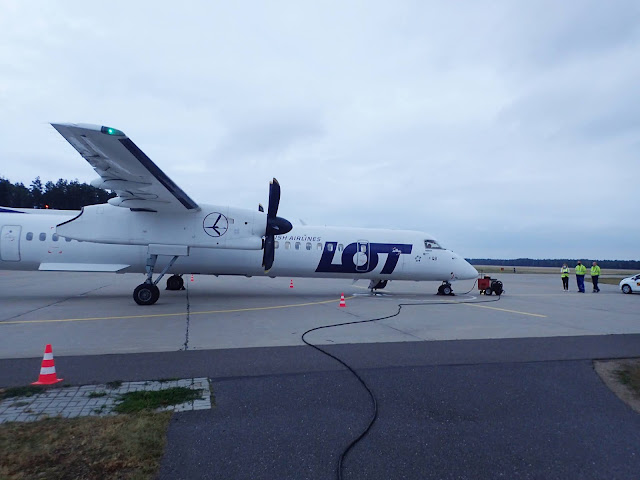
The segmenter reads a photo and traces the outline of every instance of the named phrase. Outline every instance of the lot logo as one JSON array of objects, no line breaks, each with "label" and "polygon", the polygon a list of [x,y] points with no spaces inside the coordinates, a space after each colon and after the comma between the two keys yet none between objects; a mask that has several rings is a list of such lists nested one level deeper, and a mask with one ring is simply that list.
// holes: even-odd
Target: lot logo
[{"label": "lot logo", "polygon": [[387,254],[386,260],[380,274],[392,274],[402,254],[410,254],[412,250],[412,244],[400,244],[355,242],[350,244],[345,247],[341,254],[340,263],[336,264],[332,263],[337,250],[337,242],[326,242],[319,264],[315,271],[319,273],[367,273],[372,271],[378,266],[379,260],[379,254]]}]

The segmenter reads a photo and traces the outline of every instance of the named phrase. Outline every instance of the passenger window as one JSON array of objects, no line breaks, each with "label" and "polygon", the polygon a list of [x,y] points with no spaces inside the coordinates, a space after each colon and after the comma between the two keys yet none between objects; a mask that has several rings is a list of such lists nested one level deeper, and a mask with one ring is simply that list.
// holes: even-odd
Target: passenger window
[{"label": "passenger window", "polygon": [[39,238],[40,241],[45,241],[46,239],[46,233],[40,233]]},{"label": "passenger window", "polygon": [[338,251],[342,251],[343,250],[343,246],[342,244],[338,244],[337,249]]},{"label": "passenger window", "polygon": [[59,237],[55,232],[52,236],[52,240],[55,242],[57,242],[59,239]]},{"label": "passenger window", "polygon": [[33,233],[32,232],[28,232],[26,235],[26,240],[28,241],[32,241],[33,237]]},{"label": "passenger window", "polygon": [[296,242],[295,245],[295,249],[298,250],[300,249],[300,242]]},{"label": "passenger window", "polygon": [[279,243],[280,242],[276,241],[274,242],[274,246],[276,249],[279,248]]},{"label": "passenger window", "polygon": [[327,251],[332,252],[334,248],[334,245],[330,243],[327,243],[326,246]]},{"label": "passenger window", "polygon": [[360,250],[362,253],[366,253],[367,249],[367,246],[364,244],[363,244],[360,246]]},{"label": "passenger window", "polygon": [[310,250],[312,249],[312,245],[311,242],[307,242],[306,245],[306,250]]},{"label": "passenger window", "polygon": [[286,243],[285,241],[285,249],[289,249],[291,248],[291,244],[288,240]]},{"label": "passenger window", "polygon": [[322,243],[317,243],[317,250],[322,250]]}]

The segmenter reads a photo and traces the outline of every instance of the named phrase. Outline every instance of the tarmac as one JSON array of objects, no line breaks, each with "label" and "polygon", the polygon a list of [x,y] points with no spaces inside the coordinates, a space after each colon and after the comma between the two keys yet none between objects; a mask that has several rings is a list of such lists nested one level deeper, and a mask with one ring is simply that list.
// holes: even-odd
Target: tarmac
[{"label": "tarmac", "polygon": [[[563,292],[559,278],[549,275],[504,274],[497,277],[504,282],[506,294],[499,298],[480,296],[472,281],[457,282],[454,286],[457,297],[436,296],[437,282],[393,282],[379,295],[369,296],[365,280],[354,285],[351,281],[316,279],[293,279],[294,288],[289,288],[290,279],[195,276],[193,283],[186,275],[186,291],[163,291],[157,304],[145,307],[136,305],[132,298],[133,289],[144,279],[143,275],[0,271],[0,358],[31,358],[41,356],[45,344],[52,343],[55,356],[292,346],[302,345],[301,334],[308,329],[323,325],[382,317],[396,313],[399,304],[427,304],[403,307],[402,314],[392,319],[313,332],[307,339],[321,344],[398,342],[623,334],[640,332],[638,317],[638,295],[622,295],[614,285],[601,285],[603,292],[579,294],[573,283],[571,292]],[[340,293],[345,293],[347,308],[339,308]]]},{"label": "tarmac", "polygon": [[[471,282],[458,282],[455,297],[436,297],[437,283],[392,282],[382,295],[370,296],[362,285],[345,281],[294,279],[294,289],[289,288],[290,279],[195,277],[184,292],[162,292],[158,305],[137,307],[130,294],[142,277],[133,275],[0,272],[0,387],[24,385],[36,380],[45,343],[52,343],[58,372],[70,386],[177,378],[209,378],[215,398],[215,408],[174,414],[158,479],[195,478],[336,478],[337,457],[372,417],[371,399],[351,374],[333,360],[302,344],[301,334],[310,328],[337,323],[370,320],[395,314],[399,303],[406,304],[394,318],[315,331],[306,337],[351,365],[371,387],[379,406],[378,418],[369,434],[345,458],[343,479],[440,478],[454,479],[545,478],[635,479],[640,469],[640,417],[608,390],[593,370],[593,359],[640,357],[640,295],[621,295],[614,285],[601,285],[602,293],[563,292],[559,276],[509,274],[497,275],[507,290],[501,298],[480,296]],[[347,308],[339,308],[340,293],[345,292]]]}]

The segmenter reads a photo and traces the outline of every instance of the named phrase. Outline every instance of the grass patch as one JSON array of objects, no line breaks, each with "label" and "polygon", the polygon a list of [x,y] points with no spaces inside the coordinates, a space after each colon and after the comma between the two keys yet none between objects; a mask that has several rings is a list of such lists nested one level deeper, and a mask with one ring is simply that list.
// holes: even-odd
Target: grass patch
[{"label": "grass patch", "polygon": [[115,406],[114,411],[118,413],[130,413],[154,409],[183,403],[203,398],[201,392],[184,387],[175,387],[156,391],[145,391],[129,392],[121,395],[122,402]]},{"label": "grass patch", "polygon": [[107,393],[103,391],[97,392],[99,391],[94,391],[96,392],[92,392],[87,395],[88,398],[98,398],[103,397],[107,395]]},{"label": "grass patch", "polygon": [[119,388],[122,384],[123,383],[121,380],[117,380],[115,381],[107,382],[106,384],[107,388],[111,389],[115,389]]},{"label": "grass patch", "polygon": [[[516,274],[543,274],[556,275],[560,278],[560,267],[552,267],[514,266],[474,265],[477,270],[486,274],[491,273],[513,274],[516,268]],[[603,280],[612,276],[618,278],[616,285],[621,279],[638,273],[634,270],[612,269],[603,269],[598,281],[605,283]],[[575,265],[569,265],[571,278],[575,278],[575,273],[574,269]],[[590,276],[589,271],[590,265],[587,265],[587,274],[585,280],[589,280]]]},{"label": "grass patch", "polygon": [[624,278],[627,278],[625,277],[606,277],[604,278],[600,277],[599,279],[599,283],[601,283],[613,285],[619,285],[620,281]]},{"label": "grass patch", "polygon": [[32,478],[54,478],[58,479],[103,478],[147,480],[153,478],[157,471],[164,450],[171,411],[153,414],[146,413],[101,418],[89,417],[70,419],[53,418],[36,422],[22,423],[17,422],[0,425],[0,478],[14,480]]},{"label": "grass patch", "polygon": [[614,371],[614,373],[617,377],[620,382],[630,388],[635,394],[640,395],[640,365],[624,364],[622,368]]},{"label": "grass patch", "polygon": [[0,400],[7,398],[18,397],[28,397],[42,393],[45,391],[42,386],[31,386],[12,387],[0,390]]}]

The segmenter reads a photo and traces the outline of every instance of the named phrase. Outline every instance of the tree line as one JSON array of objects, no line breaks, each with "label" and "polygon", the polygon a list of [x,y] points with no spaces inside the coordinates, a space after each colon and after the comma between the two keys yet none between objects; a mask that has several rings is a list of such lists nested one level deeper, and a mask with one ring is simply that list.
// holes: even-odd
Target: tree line
[{"label": "tree line", "polygon": [[519,258],[517,259],[467,259],[467,261],[473,265],[488,265],[506,267],[554,267],[561,268],[564,262],[572,268],[580,261],[589,268],[593,261],[597,261],[601,268],[618,269],[625,269],[640,270],[640,261],[628,260],[610,260],[588,259],[539,259]]},{"label": "tree line", "polygon": [[48,181],[43,184],[39,177],[32,181],[29,187],[20,182],[15,184],[4,178],[0,177],[0,206],[19,208],[47,208],[65,210],[79,210],[86,205],[106,203],[108,199],[114,197],[116,193],[110,193],[102,189],[75,180],[70,182],[61,178],[56,182]]},{"label": "tree line", "polygon": [[[32,181],[28,189],[23,183],[12,184],[8,179],[0,177],[0,206],[19,208],[47,208],[65,210],[79,210],[86,205],[106,203],[108,199],[114,197],[116,193],[110,193],[77,180],[71,181],[60,179],[56,182],[48,181],[43,185],[39,177]],[[571,266],[575,266],[577,259],[541,259],[520,258],[516,259],[466,259],[473,265],[491,265],[509,267],[527,266],[540,267],[555,267],[560,268],[564,262]],[[629,269],[640,270],[640,261],[620,260],[596,260],[602,268]],[[592,259],[581,259],[587,266],[591,264]]]}]

